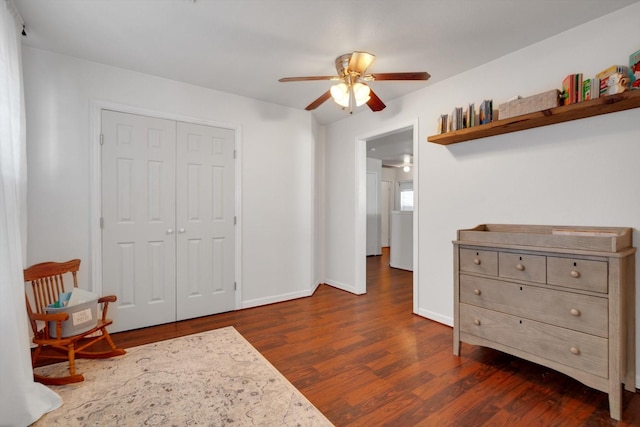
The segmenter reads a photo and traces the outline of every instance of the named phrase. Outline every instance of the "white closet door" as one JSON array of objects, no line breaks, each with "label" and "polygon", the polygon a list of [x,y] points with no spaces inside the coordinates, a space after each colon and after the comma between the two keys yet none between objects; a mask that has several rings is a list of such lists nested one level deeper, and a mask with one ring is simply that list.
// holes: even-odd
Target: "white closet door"
[{"label": "white closet door", "polygon": [[175,184],[176,122],[103,110],[102,115],[103,144],[102,149],[102,211],[103,295],[115,294],[118,298],[118,302],[109,306],[109,315],[114,321],[112,332],[137,328],[174,321],[176,316],[175,257]]},{"label": "white closet door", "polygon": [[234,256],[235,248],[234,213],[234,191],[235,185],[234,158],[235,138],[233,130],[178,122],[177,127],[177,258],[177,319],[180,320],[233,310],[235,306],[234,285]]}]

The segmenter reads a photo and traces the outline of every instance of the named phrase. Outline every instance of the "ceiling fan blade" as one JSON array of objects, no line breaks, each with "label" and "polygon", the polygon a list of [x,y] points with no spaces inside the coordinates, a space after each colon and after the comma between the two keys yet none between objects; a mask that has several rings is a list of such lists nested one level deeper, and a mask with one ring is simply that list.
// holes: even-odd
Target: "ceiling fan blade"
[{"label": "ceiling fan blade", "polygon": [[311,103],[305,108],[305,110],[310,111],[315,109],[325,102],[326,101],[331,97],[331,95],[330,91],[327,91]]},{"label": "ceiling fan blade", "polygon": [[353,52],[349,61],[348,71],[356,72],[362,75],[371,64],[375,58],[373,54],[366,52],[355,51]]},{"label": "ceiling fan blade", "polygon": [[305,77],[287,77],[279,79],[279,82],[287,82],[306,81],[329,80],[340,80],[342,79],[338,76],[309,76]]},{"label": "ceiling fan blade", "polygon": [[401,72],[399,73],[376,73],[365,76],[365,80],[370,76],[374,80],[378,81],[391,80],[428,80],[431,76],[426,72]]},{"label": "ceiling fan blade", "polygon": [[371,110],[375,112],[383,110],[386,106],[382,100],[371,90],[370,93],[370,98],[367,104]]}]

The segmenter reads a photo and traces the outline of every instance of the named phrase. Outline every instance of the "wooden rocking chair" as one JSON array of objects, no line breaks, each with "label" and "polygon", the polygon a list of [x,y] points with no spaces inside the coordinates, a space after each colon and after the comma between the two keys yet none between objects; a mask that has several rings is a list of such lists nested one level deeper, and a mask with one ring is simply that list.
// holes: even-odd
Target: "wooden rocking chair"
[{"label": "wooden rocking chair", "polygon": [[[75,367],[75,358],[107,358],[125,354],[125,350],[117,348],[106,329],[106,327],[112,324],[112,320],[106,318],[107,314],[108,304],[116,301],[117,297],[112,295],[99,298],[97,302],[102,304],[102,317],[98,318],[96,326],[84,332],[69,336],[63,337],[63,322],[69,319],[69,313],[47,314],[45,308],[59,299],[60,293],[65,292],[63,277],[71,273],[74,288],[77,288],[77,273],[80,263],[79,258],[65,262],[47,262],[34,265],[24,270],[24,282],[31,282],[33,293],[33,307],[28,292],[26,294],[26,304],[28,315],[34,336],[32,341],[38,346],[32,353],[32,364],[34,368],[39,357],[44,356],[55,359],[64,359],[69,361],[69,375],[61,377],[46,377],[34,373],[34,379],[39,382],[50,385],[60,385],[84,381],[83,374],[76,374]],[[106,341],[111,349],[104,351],[84,351],[102,340]],[[53,324],[49,322],[55,322],[55,330],[53,330]],[[103,349],[107,346],[102,345]]]}]

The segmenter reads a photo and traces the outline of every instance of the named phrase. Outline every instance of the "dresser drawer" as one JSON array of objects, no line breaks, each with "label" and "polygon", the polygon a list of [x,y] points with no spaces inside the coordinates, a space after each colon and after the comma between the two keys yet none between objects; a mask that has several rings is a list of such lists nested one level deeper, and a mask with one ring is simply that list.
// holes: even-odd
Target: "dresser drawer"
[{"label": "dresser drawer", "polygon": [[547,257],[547,282],[550,284],[604,293],[608,293],[608,263],[603,261],[598,261],[578,259],[554,257]]},{"label": "dresser drawer", "polygon": [[497,276],[498,274],[498,253],[495,251],[490,251],[466,249],[461,248],[459,251],[459,269],[462,271]]},{"label": "dresser drawer", "polygon": [[471,276],[460,274],[460,302],[498,311],[582,332],[596,335],[606,338],[608,334],[608,302],[606,298],[576,294],[564,291],[542,288],[535,286],[523,285],[486,278]]},{"label": "dresser drawer", "polygon": [[520,254],[499,252],[499,271],[498,275],[502,277],[541,283],[546,283],[546,256]]},{"label": "dresser drawer", "polygon": [[608,343],[607,339],[538,322],[465,304],[460,304],[460,330],[497,343],[568,366],[585,371],[603,378],[608,378]]}]

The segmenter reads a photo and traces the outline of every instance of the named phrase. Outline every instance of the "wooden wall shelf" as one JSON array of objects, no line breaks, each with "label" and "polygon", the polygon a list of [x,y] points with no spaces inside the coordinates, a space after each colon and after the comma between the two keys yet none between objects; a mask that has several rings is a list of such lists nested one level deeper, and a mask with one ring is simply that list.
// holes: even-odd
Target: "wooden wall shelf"
[{"label": "wooden wall shelf", "polygon": [[442,145],[447,145],[486,137],[499,135],[579,119],[636,108],[640,107],[640,90],[634,90],[591,100],[544,110],[496,121],[486,124],[440,134],[429,136],[426,141]]}]

